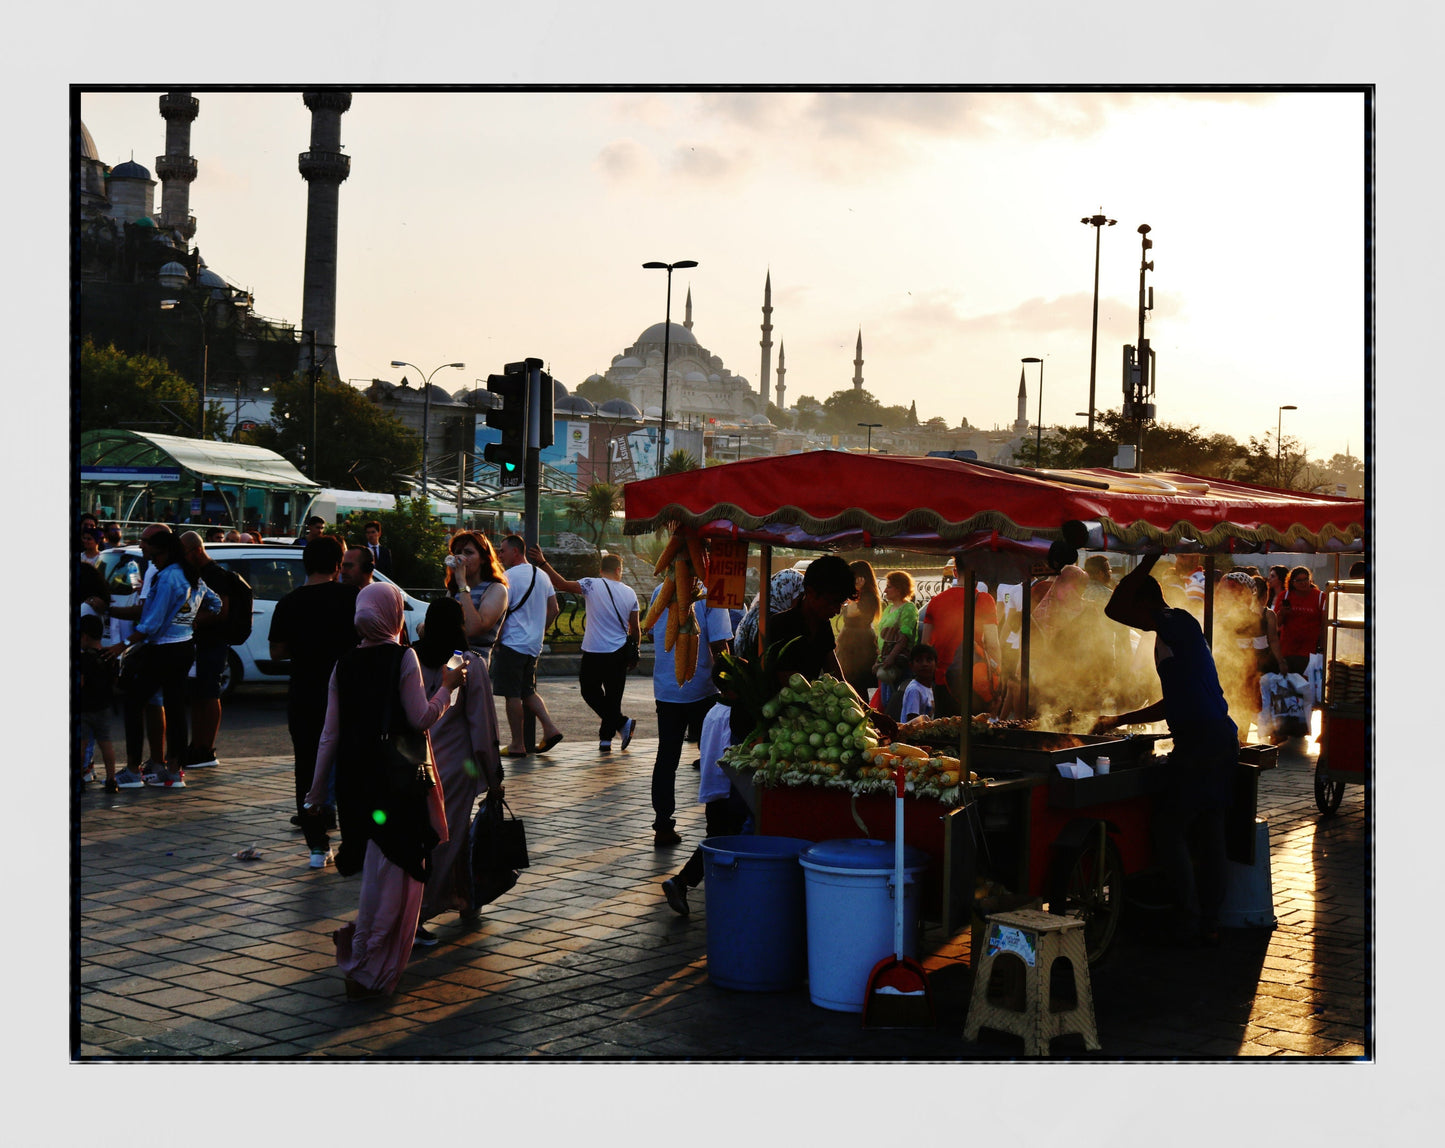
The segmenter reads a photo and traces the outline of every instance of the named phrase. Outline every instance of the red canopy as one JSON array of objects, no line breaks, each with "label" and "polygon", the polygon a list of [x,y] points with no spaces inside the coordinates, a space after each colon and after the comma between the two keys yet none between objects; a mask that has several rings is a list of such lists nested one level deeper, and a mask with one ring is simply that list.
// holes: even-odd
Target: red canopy
[{"label": "red canopy", "polygon": [[1142,552],[1164,548],[1226,552],[1333,552],[1363,550],[1365,508],[1362,500],[1307,494],[1178,473],[1135,474],[1104,469],[1039,471],[945,458],[866,455],[821,450],[803,454],[746,460],[629,483],[624,490],[627,534],[645,533],[673,523],[686,524],[712,537],[734,537],[792,547],[869,547],[875,544],[920,551],[948,551],[961,549],[1032,550],[1061,538],[1062,523],[1078,519],[1090,530],[1088,548]]}]

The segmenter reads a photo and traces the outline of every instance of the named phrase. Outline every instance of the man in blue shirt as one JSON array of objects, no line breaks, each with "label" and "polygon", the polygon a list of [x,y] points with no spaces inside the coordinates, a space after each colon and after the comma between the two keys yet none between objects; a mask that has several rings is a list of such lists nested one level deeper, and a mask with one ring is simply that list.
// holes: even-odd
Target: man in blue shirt
[{"label": "man in blue shirt", "polygon": [[[667,619],[666,610],[651,629],[654,647],[653,689],[658,721],[658,749],[653,768],[651,792],[654,812],[654,848],[676,845],[682,840],[675,830],[675,778],[688,728],[700,728],[704,716],[718,700],[718,691],[712,680],[713,658],[726,651],[733,632],[728,610],[708,607],[704,599],[691,604],[698,629],[697,660],[692,676],[679,686],[675,661],[676,645],[672,651],[665,650]],[[679,589],[679,597],[687,597],[686,589]]]},{"label": "man in blue shirt", "polygon": [[[1168,789],[1156,798],[1151,814],[1151,832],[1156,856],[1169,877],[1178,912],[1175,939],[1182,944],[1217,944],[1218,915],[1224,892],[1225,855],[1225,815],[1232,795],[1238,758],[1238,730],[1229,713],[1214,661],[1199,624],[1188,610],[1168,608],[1160,586],[1150,575],[1158,554],[1147,556],[1117,584],[1104,611],[1107,617],[1124,625],[1155,633],[1155,664],[1162,692],[1162,699],[1131,713],[1099,717],[1093,730],[1101,733],[1122,725],[1166,721],[1173,741]],[[1189,844],[1191,830],[1199,836],[1200,853],[1197,884]]]}]

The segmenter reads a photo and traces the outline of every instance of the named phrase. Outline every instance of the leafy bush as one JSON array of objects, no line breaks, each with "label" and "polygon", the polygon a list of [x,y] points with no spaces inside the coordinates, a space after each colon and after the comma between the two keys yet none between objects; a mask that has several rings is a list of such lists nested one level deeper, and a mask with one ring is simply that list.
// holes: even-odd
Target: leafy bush
[{"label": "leafy bush", "polygon": [[338,531],[354,546],[364,543],[364,522],[374,520],[381,524],[384,545],[391,549],[393,565],[390,577],[404,587],[427,588],[441,587],[444,582],[444,559],[448,551],[446,525],[431,512],[426,500],[420,497],[398,500],[394,510],[370,512],[353,511],[339,525]]}]

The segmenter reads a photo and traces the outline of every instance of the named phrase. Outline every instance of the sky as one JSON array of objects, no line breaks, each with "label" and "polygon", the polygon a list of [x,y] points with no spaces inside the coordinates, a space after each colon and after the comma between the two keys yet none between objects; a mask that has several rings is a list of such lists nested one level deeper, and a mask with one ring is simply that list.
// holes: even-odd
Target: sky
[{"label": "sky", "polygon": [[[414,91],[357,89],[340,134],[352,171],[340,190],[336,361],[346,379],[399,378],[393,358],[431,370],[457,360],[433,379],[448,390],[472,386],[510,361],[536,355],[571,389],[599,371],[666,311],[666,276],[640,264],[695,259],[700,266],[673,274],[672,318],[680,323],[690,288],[698,341],[758,386],[764,275],[772,275],[773,366],[785,347],[789,403],[851,386],[856,335],[862,330],[864,386],[886,405],[916,403],[919,416],[991,429],[1015,421],[1022,356],[1043,358],[1043,425],[1083,425],[1088,398],[1095,231],[1080,220],[1099,211],[1118,222],[1100,234],[1096,410],[1120,406],[1122,346],[1138,338],[1139,224],[1151,226],[1154,304],[1145,328],[1157,356],[1158,418],[1245,441],[1284,429],[1316,458],[1363,453],[1365,417],[1365,104],[1360,92],[990,91]],[[196,90],[201,112],[192,126],[194,242],[212,269],[254,294],[259,314],[300,324],[307,195],[296,158],[308,145],[310,117],[298,91]],[[134,158],[153,172],[165,138],[155,90],[83,93],[80,114],[107,164]],[[1039,417],[1039,368],[1028,367],[1028,420]]]}]

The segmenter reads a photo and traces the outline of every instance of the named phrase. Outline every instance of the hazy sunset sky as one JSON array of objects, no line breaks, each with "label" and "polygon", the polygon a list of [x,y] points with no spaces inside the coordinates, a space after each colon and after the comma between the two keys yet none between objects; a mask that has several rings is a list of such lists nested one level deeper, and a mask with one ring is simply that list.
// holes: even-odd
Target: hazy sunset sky
[{"label": "hazy sunset sky", "polygon": [[[1101,236],[1097,409],[1119,407],[1121,344],[1136,342],[1140,223],[1152,226],[1154,307],[1145,330],[1157,353],[1159,419],[1246,439],[1273,433],[1283,403],[1285,435],[1302,438],[1314,458],[1364,450],[1365,101],[1359,93],[815,91],[411,91],[357,90],[340,136],[353,165],[340,193],[337,359],[344,378],[399,378],[389,361],[468,364],[433,380],[452,391],[531,354],[573,389],[664,315],[665,275],[640,268],[643,261],[696,259],[698,268],[674,273],[672,318],[678,322],[690,287],[698,340],[757,387],[763,277],[771,271],[774,373],[780,344],[786,347],[788,401],[850,386],[856,335],[862,327],[865,387],[886,404],[917,402],[918,413],[987,428],[1014,422],[1021,356],[1044,357],[1043,424],[1079,425],[1087,403],[1095,231],[1079,221],[1099,210],[1119,222]],[[259,313],[300,324],[307,187],[296,169],[311,123],[299,92],[201,91],[190,143],[200,169],[189,199],[199,248],[211,269],[254,293]],[[156,90],[84,93],[80,113],[107,164],[134,158],[152,171],[165,143]],[[1028,368],[1028,419],[1038,412],[1038,368]]]}]

